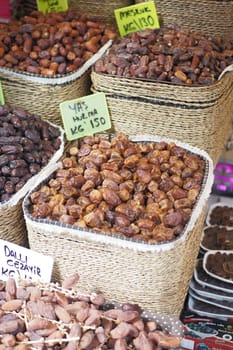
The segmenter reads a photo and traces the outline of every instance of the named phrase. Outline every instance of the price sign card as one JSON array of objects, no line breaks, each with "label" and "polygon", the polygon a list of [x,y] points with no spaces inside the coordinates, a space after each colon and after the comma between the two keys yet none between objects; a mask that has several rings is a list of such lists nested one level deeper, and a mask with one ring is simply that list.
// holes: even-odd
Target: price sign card
[{"label": "price sign card", "polygon": [[0,240],[0,280],[6,280],[11,277],[16,279],[20,278],[35,281],[50,282],[52,273],[53,265],[53,258],[49,256],[46,256],[15,244],[4,240]]},{"label": "price sign card", "polygon": [[5,103],[4,95],[1,82],[0,80],[0,105],[4,105]]},{"label": "price sign card", "polygon": [[68,5],[67,0],[37,0],[37,6],[38,10],[44,13],[44,14],[49,13],[52,11],[59,12],[63,12],[67,10],[68,9]]},{"label": "price sign card", "polygon": [[64,127],[66,134],[67,140],[72,140],[97,133],[111,128],[111,122],[106,100],[104,93],[97,93],[90,95],[86,96],[72,100],[70,100],[60,103],[60,109],[62,117]]},{"label": "price sign card", "polygon": [[150,1],[146,2],[140,3],[137,4],[114,10],[114,12],[119,32],[122,37],[132,32],[144,30],[149,28],[151,29],[155,29],[160,27],[156,9],[154,1]]}]

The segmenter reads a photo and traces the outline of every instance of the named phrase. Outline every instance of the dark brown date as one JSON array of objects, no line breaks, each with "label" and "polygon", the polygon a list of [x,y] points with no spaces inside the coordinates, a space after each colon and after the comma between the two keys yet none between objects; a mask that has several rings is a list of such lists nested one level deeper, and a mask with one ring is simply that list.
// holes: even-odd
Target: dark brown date
[{"label": "dark brown date", "polygon": [[122,38],[117,38],[105,56],[99,59],[95,65],[95,71],[99,73],[109,74],[129,78],[137,78],[148,79],[154,81],[168,81],[175,84],[190,85],[210,85],[216,82],[221,73],[225,68],[233,63],[233,42],[226,38],[216,37],[212,37],[186,29],[183,29],[176,26],[169,26],[154,30],[150,29],[132,33]]},{"label": "dark brown date", "polygon": [[61,143],[60,134],[60,129],[50,124],[46,121],[42,120],[37,116],[31,114],[21,108],[14,109],[9,105],[6,104],[0,107],[0,201],[6,201],[20,189],[24,186],[28,179],[39,172],[41,168],[48,164],[50,159],[59,148]]}]

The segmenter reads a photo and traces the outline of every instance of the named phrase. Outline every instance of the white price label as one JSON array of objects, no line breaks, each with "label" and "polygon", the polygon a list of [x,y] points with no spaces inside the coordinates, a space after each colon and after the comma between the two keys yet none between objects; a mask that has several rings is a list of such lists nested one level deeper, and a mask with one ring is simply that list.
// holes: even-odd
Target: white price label
[{"label": "white price label", "polygon": [[53,265],[53,258],[36,252],[32,250],[28,249],[7,241],[0,240],[0,280],[6,280],[11,277],[16,279],[25,279],[35,281],[46,282],[50,283],[52,273]]}]

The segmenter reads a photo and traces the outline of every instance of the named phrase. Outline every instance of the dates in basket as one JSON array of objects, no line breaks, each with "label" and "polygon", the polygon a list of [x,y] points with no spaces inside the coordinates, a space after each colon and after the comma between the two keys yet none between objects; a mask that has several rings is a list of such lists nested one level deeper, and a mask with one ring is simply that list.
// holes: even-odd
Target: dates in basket
[{"label": "dates in basket", "polygon": [[144,31],[136,32],[115,41],[108,53],[96,62],[94,70],[98,73],[103,73],[120,77],[147,79],[160,82],[165,81],[177,84],[198,85],[209,85],[215,83],[223,70],[229,65],[233,63],[233,42],[221,37],[209,37],[201,33],[196,33],[190,30],[172,26],[153,30],[149,29]]},{"label": "dates in basket", "polygon": [[119,307],[114,307],[113,303],[107,307],[104,295],[94,293],[88,294],[80,293],[71,287],[77,282],[78,276],[74,275],[65,280],[61,286],[57,284],[38,284],[27,281],[21,281],[16,285],[15,280],[10,278],[5,282],[0,282],[0,349],[7,349],[24,350],[33,348],[40,349],[65,349],[69,350],[82,349],[90,350],[94,349],[119,350],[133,349],[138,350],[152,350],[173,348],[180,347],[180,336],[171,334],[163,329],[156,321],[143,318],[142,313],[138,305],[126,303]]},{"label": "dates in basket", "polygon": [[20,108],[14,108],[6,104],[1,106],[0,107],[0,202],[6,202],[17,192],[24,186],[28,179],[39,172],[49,161],[55,152],[60,148],[61,142],[61,132],[59,128],[41,119],[37,116],[31,114]]},{"label": "dates in basket", "polygon": [[199,156],[191,153],[173,143],[159,142],[132,142],[127,135],[121,133],[110,140],[98,137],[85,137],[78,146],[72,144],[62,161],[62,168],[58,169],[48,181],[30,194],[32,216],[37,219],[47,219],[63,223],[91,229],[98,232],[120,236],[151,243],[170,241],[182,234],[183,230],[191,215],[192,211],[200,192],[205,172],[205,161]]},{"label": "dates in basket", "polygon": [[44,14],[38,11],[32,11],[30,15],[22,17],[19,21],[12,20],[8,23],[4,23],[0,24],[0,67],[8,68],[20,71],[50,76],[69,73],[76,70],[80,67],[109,40],[115,37],[115,32],[93,18],[80,13],[72,8],[65,12]]}]

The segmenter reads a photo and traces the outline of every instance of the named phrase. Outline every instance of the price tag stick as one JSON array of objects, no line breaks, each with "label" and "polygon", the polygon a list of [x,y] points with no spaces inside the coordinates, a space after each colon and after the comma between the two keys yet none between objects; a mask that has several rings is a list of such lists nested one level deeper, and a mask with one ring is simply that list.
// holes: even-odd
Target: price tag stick
[{"label": "price tag stick", "polygon": [[5,103],[4,95],[1,81],[0,79],[0,105],[4,105]]},{"label": "price tag stick", "polygon": [[121,36],[129,35],[129,33],[143,30],[148,29],[155,29],[160,27],[156,9],[154,1],[145,2],[129,6],[113,10],[114,12],[119,32]]},{"label": "price tag stick", "polygon": [[79,138],[97,133],[111,128],[111,122],[108,110],[106,99],[104,93],[97,93],[86,96],[72,100],[65,101],[60,104],[60,109],[67,140],[71,141]]}]

